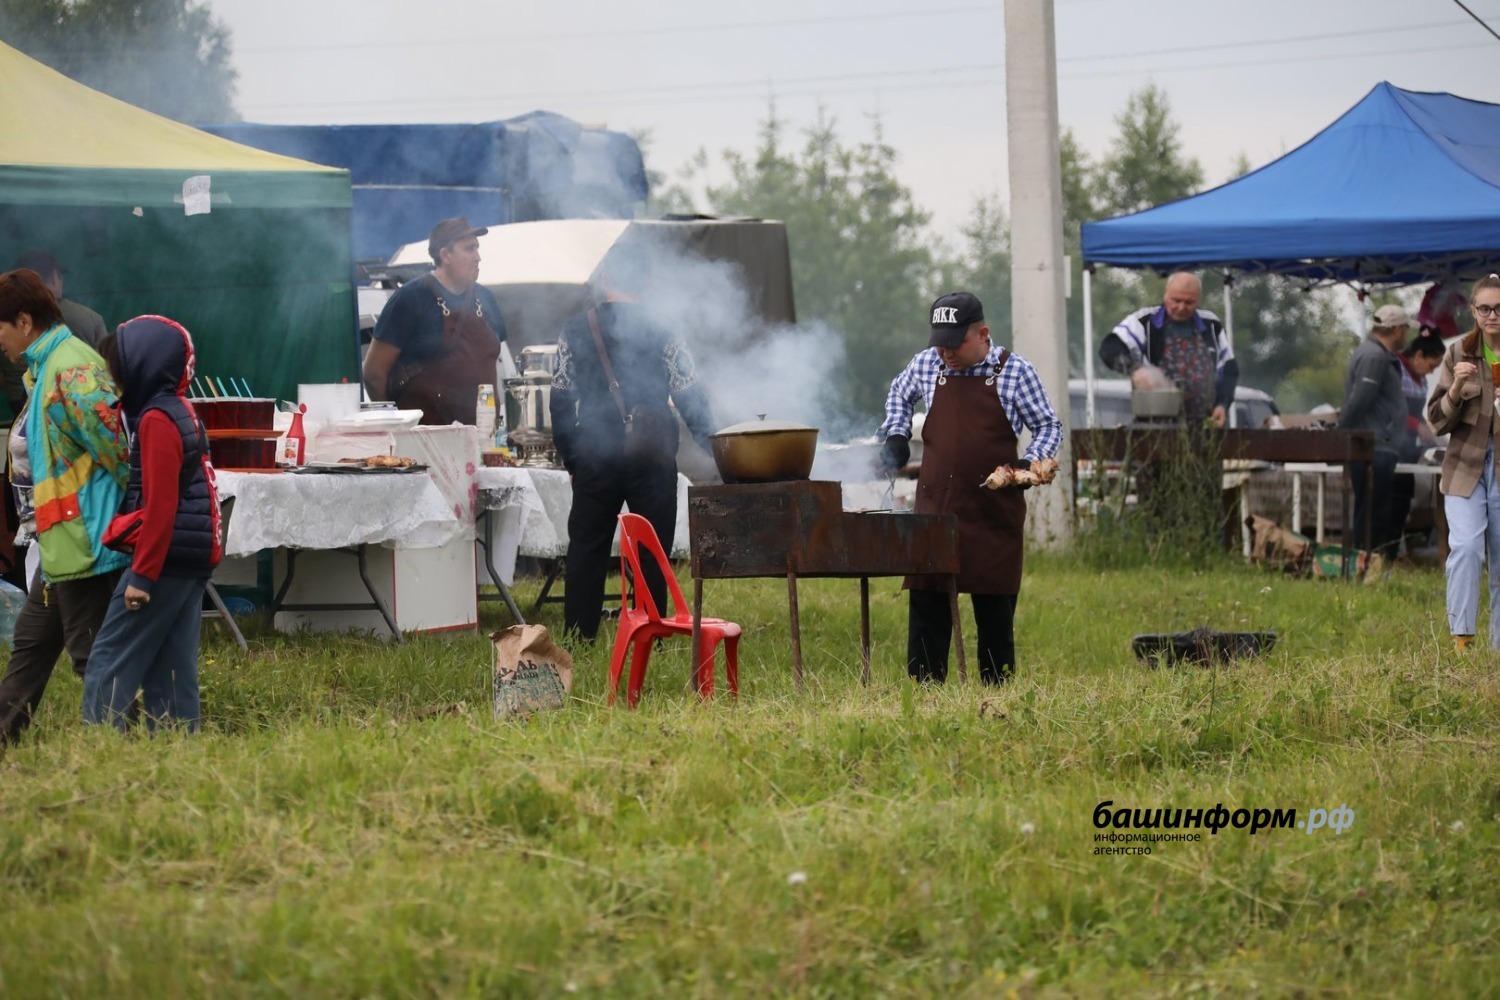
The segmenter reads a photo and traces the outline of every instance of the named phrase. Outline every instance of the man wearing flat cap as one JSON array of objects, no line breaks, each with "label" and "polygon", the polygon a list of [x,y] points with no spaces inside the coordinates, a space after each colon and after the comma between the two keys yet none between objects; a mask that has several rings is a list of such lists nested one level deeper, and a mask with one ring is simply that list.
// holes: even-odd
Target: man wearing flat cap
[{"label": "man wearing flat cap", "polygon": [[1353,538],[1360,551],[1357,568],[1367,582],[1376,582],[1383,577],[1387,561],[1395,557],[1402,526],[1391,524],[1395,468],[1406,431],[1407,408],[1402,383],[1400,353],[1412,323],[1403,307],[1394,304],[1382,306],[1374,312],[1372,333],[1351,355],[1346,372],[1346,395],[1337,425],[1342,429],[1364,429],[1374,432],[1373,463],[1351,463],[1349,467],[1354,498]]},{"label": "man wearing flat cap", "polygon": [[[987,684],[1004,683],[1015,673],[1013,622],[1022,571],[1022,537],[1026,508],[1022,487],[990,490],[981,485],[999,466],[1032,471],[1032,463],[1054,458],[1062,441],[1062,425],[1032,364],[992,343],[979,298],[965,291],[940,296],[931,306],[929,347],[918,353],[892,383],[884,409],[882,473],[892,477],[909,459],[914,406],[920,398],[927,410],[922,432],[923,451],[914,511],[957,515],[962,555],[957,591],[970,594],[975,618],[981,679]],[[942,683],[946,678],[952,622],[945,577],[909,576],[904,584],[909,593],[908,671],[915,680]],[[1018,436],[1023,430],[1031,435],[1023,450]]]},{"label": "man wearing flat cap", "polygon": [[424,424],[475,423],[478,385],[496,383],[496,363],[507,333],[493,294],[478,282],[480,257],[478,238],[489,230],[470,226],[465,217],[442,219],[431,231],[428,250],[434,264],[433,271],[400,287],[386,304],[379,318],[363,366],[364,380],[372,400],[394,400],[401,409],[422,409]]}]

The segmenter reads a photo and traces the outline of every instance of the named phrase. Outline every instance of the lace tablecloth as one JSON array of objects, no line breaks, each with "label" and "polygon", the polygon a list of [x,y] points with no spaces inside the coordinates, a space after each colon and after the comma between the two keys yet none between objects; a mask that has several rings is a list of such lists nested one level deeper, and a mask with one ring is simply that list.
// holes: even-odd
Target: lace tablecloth
[{"label": "lace tablecloth", "polygon": [[434,548],[474,534],[473,522],[455,517],[454,508],[426,473],[236,473],[219,471],[216,478],[221,498],[235,497],[225,543],[226,556],[249,555],[268,548],[333,549],[365,544],[380,544],[390,548]]},{"label": "lace tablecloth", "polygon": [[[567,526],[572,500],[571,485],[567,471],[535,468],[485,468],[477,471],[479,495],[475,509],[501,510],[512,507],[518,508],[522,519],[519,535],[518,554],[538,558],[559,558],[566,555],[569,540]],[[672,557],[687,558],[689,551],[686,496],[689,480],[679,473],[677,515]]]}]

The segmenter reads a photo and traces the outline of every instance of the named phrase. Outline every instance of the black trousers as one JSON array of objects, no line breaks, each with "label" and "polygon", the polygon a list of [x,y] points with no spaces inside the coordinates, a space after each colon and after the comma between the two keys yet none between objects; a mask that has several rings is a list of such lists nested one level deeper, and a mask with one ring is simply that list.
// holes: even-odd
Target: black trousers
[{"label": "black trousers", "polygon": [[121,573],[114,571],[82,579],[44,585],[39,572],[32,580],[25,605],[17,618],[11,657],[0,685],[0,742],[14,742],[27,727],[43,695],[61,652],[68,651],[75,673],[82,678],[96,636]]},{"label": "black trousers", "polygon": [[[670,554],[674,539],[677,504],[677,477],[675,465],[630,464],[621,458],[602,461],[578,461],[572,478],[572,505],[568,520],[569,544],[566,560],[564,607],[564,628],[585,640],[592,640],[598,631],[618,514],[626,503],[631,511],[646,518],[652,525],[665,552]],[[644,570],[647,586],[662,615],[669,615],[666,582],[652,560],[647,560]]]},{"label": "black trousers", "polygon": [[[952,620],[947,591],[909,590],[908,670],[911,677],[917,681],[942,683],[946,680],[952,632]],[[977,634],[979,674],[985,684],[1002,684],[1013,676],[1015,659],[1013,624],[1018,595],[988,595],[972,594],[971,598]]]},{"label": "black trousers", "polygon": [[1405,536],[1406,524],[1412,509],[1415,492],[1415,476],[1407,473],[1394,475],[1389,512],[1389,522],[1388,535],[1393,541],[1392,552],[1399,555],[1400,545]]},{"label": "black trousers", "polygon": [[[1397,455],[1392,451],[1376,450],[1373,463],[1354,462],[1349,465],[1354,502],[1352,545],[1358,549],[1368,549],[1394,558],[1399,540],[1399,527],[1392,531],[1392,506]],[[1367,472],[1373,464],[1373,486],[1367,486]]]}]

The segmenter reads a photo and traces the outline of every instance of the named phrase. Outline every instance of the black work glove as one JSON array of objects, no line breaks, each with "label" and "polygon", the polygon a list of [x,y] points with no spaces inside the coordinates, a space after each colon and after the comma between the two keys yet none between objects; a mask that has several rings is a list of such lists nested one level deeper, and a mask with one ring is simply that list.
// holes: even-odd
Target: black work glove
[{"label": "black work glove", "polygon": [[908,464],[910,457],[910,445],[908,436],[890,435],[886,440],[881,450],[876,469],[880,478],[894,478]]},{"label": "black work glove", "polygon": [[[1007,464],[1012,470],[1031,472],[1031,463],[1023,459],[1018,459]],[[1015,488],[1023,491],[1031,489],[1033,484],[1029,483],[1015,482]]]}]

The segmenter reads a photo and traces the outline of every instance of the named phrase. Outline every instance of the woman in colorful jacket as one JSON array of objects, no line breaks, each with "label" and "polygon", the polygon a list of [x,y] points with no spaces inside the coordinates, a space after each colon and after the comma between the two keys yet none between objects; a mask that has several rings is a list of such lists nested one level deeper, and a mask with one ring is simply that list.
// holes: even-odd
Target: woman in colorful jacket
[{"label": "woman in colorful jacket", "polygon": [[139,689],[147,727],[176,726],[195,732],[199,724],[198,650],[204,587],[220,557],[220,512],[206,434],[185,394],[195,367],[192,338],[182,325],[160,316],[140,316],[123,324],[101,349],[121,389],[121,406],[130,436],[129,480],[124,507],[110,541],[132,550],[131,566],[119,582],[96,641],[84,683],[83,718],[89,724],[108,723],[126,729],[130,707]]},{"label": "woman in colorful jacket", "polygon": [[25,269],[0,274],[0,351],[16,363],[25,363],[32,394],[25,411],[25,444],[33,486],[37,540],[41,553],[40,572],[31,580],[26,603],[17,619],[11,657],[0,685],[0,741],[14,741],[29,723],[62,651],[66,649],[79,676],[84,674],[96,635],[127,557],[103,547],[102,538],[123,497],[128,467],[126,447],[120,431],[116,389],[98,352],[68,331],[54,295],[34,272]]}]

